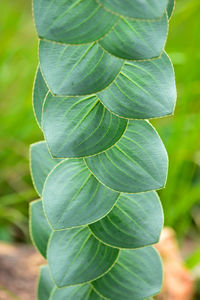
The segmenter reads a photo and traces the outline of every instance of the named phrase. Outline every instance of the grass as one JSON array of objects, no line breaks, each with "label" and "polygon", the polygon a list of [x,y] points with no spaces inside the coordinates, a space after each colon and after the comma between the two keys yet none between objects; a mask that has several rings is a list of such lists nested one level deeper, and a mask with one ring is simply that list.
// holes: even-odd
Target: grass
[{"label": "grass", "polygon": [[29,144],[42,138],[33,116],[31,100],[32,94],[32,84],[37,63],[37,40],[31,16],[31,6],[30,1],[24,0],[14,0],[4,1],[0,1],[1,18],[0,23],[0,88],[1,92],[0,111],[1,126],[0,137],[0,162],[1,166],[0,171],[0,239],[11,240],[15,236],[23,239],[27,234],[27,215],[28,201],[37,197],[32,187],[28,167],[28,154]]},{"label": "grass", "polygon": [[[27,229],[27,222],[28,202],[37,197],[31,182],[28,165],[28,150],[30,144],[43,138],[34,118],[32,107],[32,85],[37,63],[37,40],[31,14],[31,5],[30,0],[2,0],[0,4],[1,13],[0,26],[0,88],[1,92],[0,111],[1,124],[0,139],[0,160],[1,164],[0,173],[0,239],[8,241],[19,240],[26,241],[28,236]],[[174,228],[180,241],[190,238],[194,243],[198,243],[200,226],[200,140],[199,136],[200,128],[200,43],[199,35],[200,21],[200,0],[178,0],[175,12],[170,24],[169,40],[166,47],[175,67],[178,95],[177,107],[174,116],[153,121],[165,144],[169,154],[170,161],[168,182],[166,188],[159,193],[164,207],[165,215],[165,224]],[[200,249],[196,249],[187,262],[188,266],[193,267],[200,261]]]},{"label": "grass", "polygon": [[154,122],[166,146],[169,156],[170,163],[169,168],[168,180],[166,188],[159,193],[161,197],[165,212],[165,224],[174,227],[179,237],[184,238],[189,235],[197,238],[197,233],[200,229],[200,219],[199,215],[200,209],[200,142],[199,134],[200,130],[200,67],[200,41],[199,37],[200,19],[200,2],[197,0],[181,0],[177,2],[175,13],[170,23],[170,29],[167,50],[173,62],[175,68],[178,94],[178,100],[174,116],[158,120]]}]

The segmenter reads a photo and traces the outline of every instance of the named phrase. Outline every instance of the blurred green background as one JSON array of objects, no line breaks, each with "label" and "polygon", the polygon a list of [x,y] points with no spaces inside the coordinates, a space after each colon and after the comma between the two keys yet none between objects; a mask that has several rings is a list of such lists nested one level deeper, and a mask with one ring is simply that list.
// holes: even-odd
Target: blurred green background
[{"label": "blurred green background", "polygon": [[[1,126],[0,135],[0,240],[11,242],[28,242],[28,203],[37,197],[32,185],[29,170],[29,145],[43,138],[34,118],[32,107],[32,86],[37,63],[37,39],[31,15],[31,0],[0,0],[0,7],[1,12],[0,27],[0,122]],[[190,268],[194,268],[200,261],[200,146],[200,0],[177,0],[176,8],[170,24],[169,36],[166,49],[174,63],[178,93],[178,98],[175,116],[156,120],[152,122],[156,127],[164,142],[168,151],[170,161],[168,181],[165,189],[159,192],[165,212],[165,225],[174,227],[181,247],[187,250],[185,255],[186,265]]]}]

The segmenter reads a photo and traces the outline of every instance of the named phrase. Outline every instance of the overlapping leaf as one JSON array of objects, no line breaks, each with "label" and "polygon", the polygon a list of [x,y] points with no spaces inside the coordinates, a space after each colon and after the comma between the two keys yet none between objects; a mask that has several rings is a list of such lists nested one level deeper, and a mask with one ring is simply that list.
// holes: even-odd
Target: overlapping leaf
[{"label": "overlapping leaf", "polygon": [[162,51],[166,40],[168,27],[168,23],[166,14],[164,14],[162,18],[153,21],[149,20],[148,21],[134,20],[126,18],[121,18],[119,22],[116,25],[104,38],[99,41],[99,44],[107,51],[113,55],[122,58],[132,60],[149,59],[154,57],[158,57]]},{"label": "overlapping leaf", "polygon": [[41,126],[42,110],[44,100],[46,95],[48,91],[48,89],[41,73],[40,67],[38,67],[35,80],[33,96],[33,106],[37,122],[38,122],[39,126]]},{"label": "overlapping leaf", "polygon": [[41,196],[44,183],[46,178],[49,173],[61,160],[57,159],[53,159],[50,154],[47,147],[46,142],[40,142],[31,145],[30,154],[30,162],[32,179],[34,183],[36,189],[39,195]]},{"label": "overlapping leaf", "polygon": [[84,299],[91,300],[103,300],[104,298],[98,295],[90,284],[85,284],[83,285],[78,285],[74,287],[69,287],[60,289],[56,288],[53,291],[51,295],[51,300],[64,300],[68,299],[81,300],[86,300]]},{"label": "overlapping leaf", "polygon": [[45,136],[53,157],[81,157],[96,154],[107,149],[117,142],[123,134],[127,125],[127,120],[119,118],[108,111],[100,102],[96,96],[78,97],[54,97],[49,93],[46,99],[43,110],[43,121],[42,125]]},{"label": "overlapping leaf", "polygon": [[30,204],[30,231],[33,242],[38,250],[42,254],[44,258],[46,258],[46,254],[48,241],[52,230],[51,229],[44,214],[44,213],[41,200],[37,200],[39,201],[35,201]]},{"label": "overlapping leaf", "polygon": [[120,300],[124,299],[131,300],[140,300],[152,296],[156,294],[160,291],[162,283],[162,267],[160,259],[158,253],[151,247],[148,247],[135,250],[121,250],[119,258],[114,267],[105,275],[101,278],[93,282],[93,286],[100,294],[109,299],[114,300]]},{"label": "overlapping leaf", "polygon": [[131,18],[148,19],[158,18],[162,16],[166,7],[168,1],[166,0],[158,0],[160,1],[154,0],[149,1],[147,0],[133,0],[135,1],[126,0],[120,1],[122,0],[97,0],[98,3],[100,3],[106,8],[116,14],[129,17]]},{"label": "overlapping leaf", "polygon": [[97,240],[92,234],[88,227],[84,227],[80,228],[77,228],[60,231],[55,231],[51,236],[48,249],[48,262],[53,276],[58,287],[61,287],[79,284],[91,281],[105,274],[114,264],[119,254],[119,250],[106,246]]},{"label": "overlapping leaf", "polygon": [[168,4],[167,9],[168,17],[170,18],[172,15],[174,8],[175,4],[175,0],[168,0]]},{"label": "overlapping leaf", "polygon": [[163,215],[161,206],[155,190],[163,187],[166,179],[168,161],[166,151],[158,135],[148,121],[125,119],[143,119],[159,117],[173,113],[176,94],[173,68],[167,55],[163,51],[168,29],[168,22],[174,6],[174,1],[120,0],[34,0],[34,13],[37,31],[41,39],[39,49],[39,66],[35,82],[33,105],[38,123],[42,128],[46,141],[32,146],[31,153],[32,177],[37,190],[43,199],[32,204],[31,209],[31,229],[34,242],[43,256],[47,256],[50,269],[42,266],[38,292],[38,300],[63,300],[67,299],[86,300],[148,299],[159,292],[161,286],[162,270],[159,256],[152,247],[133,250],[127,250],[147,246],[158,241],[163,222]]},{"label": "overlapping leaf", "polygon": [[40,267],[40,275],[39,279],[38,288],[37,294],[38,300],[49,300],[50,298],[51,293],[55,285],[54,284],[50,275],[49,269],[47,265],[46,267],[45,265]]},{"label": "overlapping leaf", "polygon": [[97,238],[108,245],[121,248],[135,248],[142,247],[156,243],[158,241],[163,224],[163,217],[162,208],[156,192],[148,192],[147,193],[135,194],[121,194],[117,202],[112,210],[106,217],[95,223],[90,225],[90,228]]},{"label": "overlapping leaf", "polygon": [[57,1],[41,0],[34,0],[34,11],[36,26],[39,36],[39,37],[55,41],[62,42],[70,44],[78,44],[91,42],[96,40],[104,36],[108,32],[109,32],[116,22],[119,17],[107,11],[94,0],[83,0],[85,1],[75,0],[71,1],[67,0],[62,1],[56,0]]},{"label": "overlapping leaf", "polygon": [[106,89],[98,94],[98,96],[102,103],[112,112],[122,117],[137,119],[153,118],[171,114],[173,113],[176,96],[176,91],[174,73],[171,63],[167,55],[165,53],[159,58],[148,61],[136,62],[126,61],[120,72],[120,73],[116,80]]},{"label": "overlapping leaf", "polygon": [[158,189],[162,188],[165,185],[168,162],[167,154],[161,140],[153,128],[148,122],[139,120],[130,121],[127,130],[119,142],[109,150],[95,156],[87,158],[85,160],[90,170],[97,178],[101,182],[110,188],[120,192],[135,193]]},{"label": "overlapping leaf", "polygon": [[75,300],[103,300],[103,298],[96,293],[93,288],[91,284],[85,284],[68,287],[62,288],[57,288],[52,280],[48,266],[42,266],[40,269],[40,276],[38,288],[38,300],[64,300],[68,299]]},{"label": "overlapping leaf", "polygon": [[55,168],[54,169],[48,178],[45,184],[43,194],[43,199],[45,211],[50,223],[54,229],[61,229],[84,225],[94,222],[106,215],[111,210],[119,195],[118,193],[107,188],[97,181],[97,180],[91,173],[82,159],[69,159],[71,160],[64,161]]},{"label": "overlapping leaf", "polygon": [[66,95],[70,96],[85,95],[91,94],[102,90],[108,86],[117,76],[123,64],[122,60],[110,55],[104,51],[98,44],[94,43],[87,45],[76,46],[72,45],[63,45],[41,40],[39,50],[40,66],[46,80],[51,91],[56,95]]}]

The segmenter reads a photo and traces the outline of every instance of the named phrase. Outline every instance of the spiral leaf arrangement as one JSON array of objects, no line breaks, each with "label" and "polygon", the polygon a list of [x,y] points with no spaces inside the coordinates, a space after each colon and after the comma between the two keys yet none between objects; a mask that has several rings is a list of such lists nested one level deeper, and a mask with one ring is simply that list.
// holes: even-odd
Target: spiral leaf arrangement
[{"label": "spiral leaf arrangement", "polygon": [[158,241],[163,224],[163,211],[156,191],[165,185],[168,165],[167,153],[159,136],[147,119],[173,114],[176,97],[176,91],[173,67],[168,56],[163,50],[168,32],[168,22],[174,6],[174,1],[158,0],[34,0],[33,6],[35,22],[39,38],[39,63],[34,86],[33,103],[36,119],[46,139],[31,146],[31,169],[33,182],[41,200],[34,201],[31,205],[30,229],[33,241],[38,250],[48,260],[48,265],[41,268],[38,292],[38,300],[96,300],[100,299],[123,300],[149,299],[160,291],[162,282],[162,268],[159,256],[151,245]]}]

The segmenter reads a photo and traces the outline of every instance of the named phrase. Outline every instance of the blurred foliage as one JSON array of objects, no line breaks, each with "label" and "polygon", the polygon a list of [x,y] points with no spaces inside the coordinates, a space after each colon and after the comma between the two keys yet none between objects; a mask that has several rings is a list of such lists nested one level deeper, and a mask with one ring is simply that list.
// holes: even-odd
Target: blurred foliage
[{"label": "blurred foliage", "polygon": [[195,240],[198,244],[200,225],[200,67],[200,0],[179,0],[176,4],[176,8],[170,23],[170,27],[169,36],[166,49],[170,56],[175,67],[178,95],[177,105],[174,116],[154,121],[154,124],[158,130],[165,144],[168,151],[170,164],[167,184],[165,190],[159,191],[165,212],[165,224],[173,227],[177,233],[180,239],[187,237]]},{"label": "blurred foliage", "polygon": [[[37,40],[31,14],[31,0],[0,0],[1,13],[0,26],[0,89],[1,93],[0,110],[1,127],[0,138],[0,239],[9,241],[16,240],[27,240],[28,235],[27,230],[28,201],[37,198],[32,186],[28,166],[28,157],[29,145],[33,142],[44,139],[34,119],[32,108],[32,85],[37,64]],[[168,181],[166,188],[159,193],[165,210],[165,224],[173,227],[177,233],[179,240],[189,239],[198,244],[200,224],[200,87],[200,0],[177,0],[176,9],[170,23],[170,31],[166,49],[174,63],[178,93],[178,98],[175,116],[151,121],[158,130],[167,148],[170,160]],[[194,267],[200,260],[200,249],[196,248],[187,262],[189,267]]]},{"label": "blurred foliage", "polygon": [[35,30],[32,21],[30,1],[24,0],[2,0],[0,3],[1,16],[0,23],[0,116],[1,123],[0,138],[0,239],[9,240],[13,238],[22,239],[27,235],[27,219],[28,201],[37,197],[33,189],[28,168],[28,154],[29,144],[41,139],[41,134],[35,122],[32,109],[32,84],[37,63],[37,40]]}]

